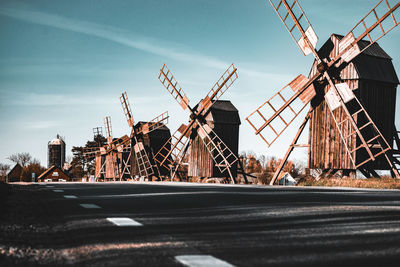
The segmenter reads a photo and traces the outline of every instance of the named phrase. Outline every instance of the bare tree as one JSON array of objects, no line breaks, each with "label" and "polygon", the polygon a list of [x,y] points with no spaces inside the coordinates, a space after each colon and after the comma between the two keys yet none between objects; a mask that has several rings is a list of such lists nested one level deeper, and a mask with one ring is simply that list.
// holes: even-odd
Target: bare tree
[{"label": "bare tree", "polygon": [[262,169],[262,171],[265,171],[266,167],[266,164],[267,160],[266,156],[262,154],[262,155],[259,156],[259,159],[258,159],[261,165]]},{"label": "bare tree", "polygon": [[31,160],[30,159],[29,164],[33,164],[40,165],[41,164],[39,159],[35,158]]},{"label": "bare tree", "polygon": [[4,181],[4,177],[6,176],[8,171],[10,170],[10,166],[11,165],[7,164],[0,163],[0,181]]},{"label": "bare tree", "polygon": [[67,155],[65,161],[66,163],[71,164],[72,160],[73,160],[73,156],[71,155]]},{"label": "bare tree", "polygon": [[7,158],[9,160],[15,163],[17,163],[23,167],[23,168],[28,165],[28,163],[32,160],[32,156],[28,153],[16,153],[18,154],[13,154]]}]

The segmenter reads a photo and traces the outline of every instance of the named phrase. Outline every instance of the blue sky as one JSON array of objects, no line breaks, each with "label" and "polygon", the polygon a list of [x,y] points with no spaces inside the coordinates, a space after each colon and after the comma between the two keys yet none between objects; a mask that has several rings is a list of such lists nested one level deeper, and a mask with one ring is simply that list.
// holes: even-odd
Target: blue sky
[{"label": "blue sky", "polygon": [[[66,138],[68,155],[72,146],[82,145],[92,137],[92,127],[103,126],[103,116],[111,116],[114,136],[120,136],[129,132],[119,101],[119,96],[126,90],[130,100],[135,120],[149,120],[167,110],[171,116],[169,126],[173,133],[181,123],[187,122],[189,114],[181,109],[156,78],[163,63],[167,64],[194,105],[204,96],[227,67],[233,62],[238,69],[239,78],[222,99],[229,99],[239,109],[242,122],[240,136],[240,151],[252,151],[270,156],[282,156],[302,120],[298,118],[288,130],[271,148],[267,148],[261,139],[255,136],[245,119],[252,111],[300,73],[307,75],[313,60],[312,56],[304,57],[282,25],[268,1],[262,0],[167,0],[126,1],[118,0],[76,0],[62,1],[58,0],[12,1],[2,0],[0,5],[0,118],[2,127],[0,134],[0,162],[9,163],[6,159],[9,155],[19,152],[29,152],[45,165],[47,160],[47,143],[58,133]],[[302,0],[301,4],[319,37],[318,48],[332,33],[345,34],[379,1],[375,0]],[[392,58],[396,69],[400,69],[400,31],[397,27],[379,42]],[[294,158],[305,160],[306,150],[294,153]],[[400,121],[397,115],[396,122],[400,129]]]}]

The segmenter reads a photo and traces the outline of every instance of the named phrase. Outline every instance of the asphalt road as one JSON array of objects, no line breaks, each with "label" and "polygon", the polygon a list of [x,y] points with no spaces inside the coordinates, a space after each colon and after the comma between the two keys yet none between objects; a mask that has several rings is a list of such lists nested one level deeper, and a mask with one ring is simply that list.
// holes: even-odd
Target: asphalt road
[{"label": "asphalt road", "polygon": [[151,266],[199,266],[199,262],[210,266],[400,266],[400,191],[382,190],[364,190],[333,188],[267,187],[175,183],[144,183],[56,183],[16,186],[8,204],[13,207],[7,211],[1,224],[2,236],[0,240],[0,265],[42,265]]}]

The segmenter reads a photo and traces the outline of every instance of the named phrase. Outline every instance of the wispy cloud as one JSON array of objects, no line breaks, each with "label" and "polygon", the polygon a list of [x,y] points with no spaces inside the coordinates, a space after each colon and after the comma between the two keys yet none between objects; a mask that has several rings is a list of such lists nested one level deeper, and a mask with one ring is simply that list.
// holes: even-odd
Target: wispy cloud
[{"label": "wispy cloud", "polygon": [[[29,93],[17,92],[9,90],[2,92],[0,99],[0,103],[2,103],[6,106],[36,106],[38,107],[55,106],[59,107],[62,106],[72,107],[77,106],[81,107],[84,106],[101,106],[119,104],[119,99],[114,95],[106,95],[108,94],[96,95],[80,94],[78,98],[75,94],[55,93],[41,93],[31,92]],[[158,101],[163,97],[159,96],[137,96],[133,99],[135,103],[149,104],[153,101]]]},{"label": "wispy cloud", "polygon": [[[190,49],[180,44],[173,43],[169,43],[165,41],[147,37],[136,33],[118,28],[86,21],[75,19],[53,14],[22,8],[14,8],[4,7],[0,9],[0,15],[6,16],[27,22],[89,35],[104,39],[118,44],[137,49],[159,56],[183,62],[224,70],[231,62],[225,62],[217,58],[205,55]],[[254,77],[274,78],[276,74],[255,70],[250,67],[241,67],[239,71],[243,74]]]},{"label": "wispy cloud", "polygon": [[56,127],[62,124],[59,123],[61,122],[55,121],[32,121],[30,122],[26,122],[23,127],[27,129],[36,130],[48,129]]},{"label": "wispy cloud", "polygon": [[193,52],[189,53],[181,52],[171,48],[167,48],[157,45],[157,41],[131,32],[114,27],[99,24],[65,17],[58,15],[46,13],[43,12],[17,8],[0,8],[0,14],[6,16],[24,21],[47,26],[94,36],[123,45],[161,56],[185,62],[196,62],[203,65],[220,69],[226,67],[227,63],[217,59]]}]

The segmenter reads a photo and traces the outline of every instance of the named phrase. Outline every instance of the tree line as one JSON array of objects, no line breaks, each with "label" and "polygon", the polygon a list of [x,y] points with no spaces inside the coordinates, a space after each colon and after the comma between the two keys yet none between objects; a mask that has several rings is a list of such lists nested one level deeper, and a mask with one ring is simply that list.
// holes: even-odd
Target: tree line
[{"label": "tree line", "polygon": [[[45,167],[41,165],[39,160],[34,158],[28,153],[24,152],[25,153],[19,153],[13,154],[7,158],[7,159],[15,164],[19,164],[22,168],[22,171],[20,175],[20,181],[32,182],[32,173],[35,173],[36,178],[46,170],[46,168]],[[0,163],[0,181],[5,181],[6,176],[8,172],[11,168],[11,164],[6,164]]]},{"label": "tree line", "polygon": [[[278,168],[282,160],[275,157],[267,157],[264,155],[258,155],[253,152],[241,152],[239,156],[246,173],[266,173],[273,174]],[[282,171],[287,172],[293,177],[297,177],[304,174],[305,170],[304,164],[300,162],[296,162],[288,160],[285,165]]]}]

